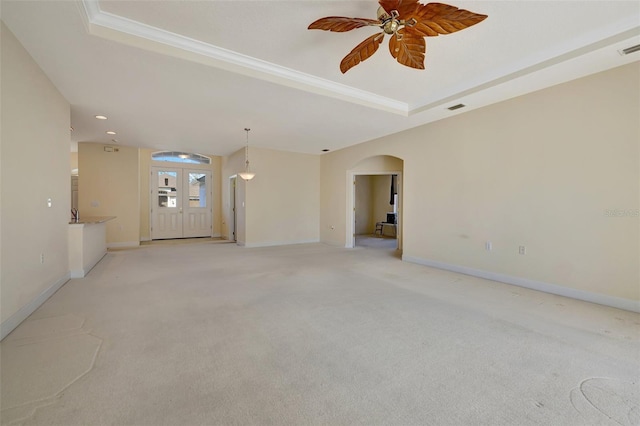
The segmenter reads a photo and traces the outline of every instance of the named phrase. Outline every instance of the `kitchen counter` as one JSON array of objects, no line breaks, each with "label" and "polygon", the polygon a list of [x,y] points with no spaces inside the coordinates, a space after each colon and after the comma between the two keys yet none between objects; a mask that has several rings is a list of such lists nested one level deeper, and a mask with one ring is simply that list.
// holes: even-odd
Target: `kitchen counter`
[{"label": "kitchen counter", "polygon": [[76,221],[72,219],[69,223],[70,225],[85,224],[96,224],[103,223],[116,218],[116,216],[92,216],[88,217],[81,217],[79,221]]},{"label": "kitchen counter", "polygon": [[75,220],[69,221],[69,237],[68,241],[70,274],[71,278],[82,278],[107,254],[106,241],[106,222],[115,219],[115,216],[88,216],[80,219],[77,223]]}]

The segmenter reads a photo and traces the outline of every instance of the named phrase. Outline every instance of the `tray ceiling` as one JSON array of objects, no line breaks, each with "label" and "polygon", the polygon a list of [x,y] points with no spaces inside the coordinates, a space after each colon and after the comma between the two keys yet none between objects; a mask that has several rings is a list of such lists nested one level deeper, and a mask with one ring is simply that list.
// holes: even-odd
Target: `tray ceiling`
[{"label": "tray ceiling", "polygon": [[[490,16],[484,22],[455,34],[427,38],[426,71],[405,68],[396,63],[383,44],[380,52],[343,75],[337,66],[344,55],[376,29],[364,27],[345,34],[306,30],[309,23],[320,17],[332,15],[374,18],[378,3],[371,1],[143,1],[2,1],[2,18],[71,104],[74,142],[90,141],[146,147],[226,155],[244,146],[244,127],[252,127],[251,145],[318,154],[323,148],[338,149],[465,112],[489,104],[640,59],[640,52],[622,57],[617,50],[640,43],[640,3],[631,1],[459,1],[450,4]],[[453,113],[446,108],[460,102],[468,106]],[[95,114],[105,114],[109,120],[95,121]],[[117,131],[117,136],[105,135],[106,128]]]}]

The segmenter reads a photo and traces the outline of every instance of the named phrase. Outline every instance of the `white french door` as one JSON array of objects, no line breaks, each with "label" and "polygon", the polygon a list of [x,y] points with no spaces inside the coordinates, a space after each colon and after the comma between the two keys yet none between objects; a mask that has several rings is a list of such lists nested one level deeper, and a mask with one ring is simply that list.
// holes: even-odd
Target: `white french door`
[{"label": "white french door", "polygon": [[201,237],[211,236],[212,232],[211,186],[211,172],[205,170],[165,167],[152,167],[151,176],[152,187],[151,192],[152,205],[151,210],[151,239],[163,239]]}]

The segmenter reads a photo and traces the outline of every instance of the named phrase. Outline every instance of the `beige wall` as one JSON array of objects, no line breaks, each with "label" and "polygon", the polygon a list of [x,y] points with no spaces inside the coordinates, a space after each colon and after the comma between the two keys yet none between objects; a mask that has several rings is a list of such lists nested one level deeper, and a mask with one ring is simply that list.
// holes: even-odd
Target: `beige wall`
[{"label": "beige wall", "polygon": [[251,167],[257,176],[246,185],[246,246],[259,246],[313,242],[319,241],[319,172],[320,156],[279,151],[254,147],[251,151]]},{"label": "beige wall", "polygon": [[78,153],[76,152],[71,152],[70,155],[70,167],[71,171],[78,168]]},{"label": "beige wall", "polygon": [[[321,171],[321,240],[330,244],[345,245],[346,174],[362,159],[376,155],[391,155],[404,159],[403,187],[404,257],[415,261],[430,261],[465,267],[610,297],[640,301],[639,220],[632,213],[639,208],[640,78],[640,63],[634,63],[430,124],[322,156]],[[633,212],[625,217],[610,217],[605,213],[613,208]],[[527,255],[518,255],[519,245],[526,245]],[[485,251],[485,241],[492,241],[493,251]]]},{"label": "beige wall", "polygon": [[[44,302],[38,297],[64,283],[69,277],[67,240],[70,215],[70,177],[69,134],[70,108],[67,102],[3,23],[1,27],[1,118],[0,183],[1,187],[0,266],[1,321],[3,334],[9,330],[8,326],[24,319],[20,313],[28,314],[29,307],[35,309],[34,301]],[[52,199],[52,207],[47,207],[47,198]],[[41,264],[41,253],[45,260]]]},{"label": "beige wall", "polygon": [[[319,241],[318,219],[319,215],[319,176],[320,160],[319,156],[278,151],[252,147],[249,152],[251,168],[257,175],[253,180],[246,182],[238,177],[236,181],[236,230],[238,245],[261,246]],[[229,228],[232,222],[230,200],[230,178],[243,170],[245,166],[245,153],[243,148],[222,160],[222,198],[223,236],[229,237],[230,233]]]},{"label": "beige wall", "polygon": [[355,192],[355,234],[358,235],[372,234],[375,228],[372,187],[372,175],[357,175],[355,178],[355,183],[356,187]]},{"label": "beige wall", "polygon": [[96,143],[78,143],[79,178],[79,207],[80,217],[87,216],[116,216],[115,220],[107,221],[107,245],[111,247],[126,246],[134,246],[139,244],[140,230],[140,220],[139,157],[137,148],[122,146],[117,146],[117,152],[106,152],[103,148],[107,145]]}]

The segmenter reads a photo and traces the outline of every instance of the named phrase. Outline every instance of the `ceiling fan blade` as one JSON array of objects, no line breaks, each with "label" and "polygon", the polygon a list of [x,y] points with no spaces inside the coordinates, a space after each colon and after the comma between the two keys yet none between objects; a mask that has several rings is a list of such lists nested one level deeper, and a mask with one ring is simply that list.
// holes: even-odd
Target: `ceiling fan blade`
[{"label": "ceiling fan blade", "polygon": [[356,65],[372,56],[376,52],[384,37],[384,33],[378,33],[366,39],[357,46],[347,55],[343,59],[340,64],[340,69],[343,74]]},{"label": "ceiling fan blade", "polygon": [[439,3],[431,3],[424,5],[419,5],[412,15],[406,18],[407,20],[414,19],[418,22],[411,28],[424,36],[437,36],[441,34],[449,34],[467,28],[480,22],[487,18],[487,15],[477,14],[457,7]]},{"label": "ceiling fan blade", "polygon": [[330,17],[320,18],[309,25],[308,29],[317,29],[335,32],[344,32],[366,26],[374,25],[379,26],[380,22],[376,20],[364,18],[353,18],[332,16]]},{"label": "ceiling fan blade", "polygon": [[404,28],[397,31],[397,35],[392,35],[389,44],[390,53],[400,64],[417,69],[424,69],[424,63],[426,47],[425,37],[409,28]]},{"label": "ceiling fan blade", "polygon": [[396,10],[399,13],[398,18],[401,19],[405,19],[404,16],[413,13],[419,5],[418,0],[379,0],[380,5],[390,16],[392,10]]},{"label": "ceiling fan blade", "polygon": [[390,15],[392,10],[397,10],[400,0],[379,0],[379,5]]}]

